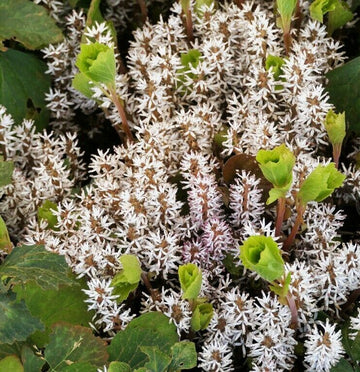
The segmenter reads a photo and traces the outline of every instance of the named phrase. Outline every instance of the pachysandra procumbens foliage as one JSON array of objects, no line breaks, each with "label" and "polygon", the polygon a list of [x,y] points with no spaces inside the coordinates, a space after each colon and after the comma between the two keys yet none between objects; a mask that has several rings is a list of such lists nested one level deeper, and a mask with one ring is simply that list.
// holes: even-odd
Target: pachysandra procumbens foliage
[{"label": "pachysandra procumbens foliage", "polygon": [[[85,67],[91,100],[73,89],[71,80],[84,66],[77,60],[85,19],[84,14],[74,12],[67,16],[67,37],[61,45],[50,46],[44,50],[55,88],[47,95],[56,133],[73,130],[75,108],[91,114],[99,105],[115,127],[122,129],[123,122],[118,109],[92,72],[97,55],[109,53],[115,62],[115,73],[108,82],[122,105],[134,140],[93,156],[89,166],[90,183],[74,192],[83,179],[85,170],[74,134],[35,133],[29,120],[14,128],[3,107],[0,111],[0,143],[15,166],[12,184],[1,189],[0,211],[11,233],[24,243],[44,243],[47,249],[63,255],[74,272],[87,279],[88,308],[95,310],[94,326],[112,336],[127,325],[137,314],[113,292],[114,277],[125,270],[121,263],[122,255],[136,256],[147,279],[158,278],[161,285],[156,296],[134,285],[141,312],[162,311],[176,326],[179,334],[188,334],[194,326],[194,309],[182,293],[177,275],[180,265],[191,263],[201,270],[202,282],[197,296],[211,302],[213,313],[199,340],[199,368],[205,371],[234,371],[234,348],[252,359],[254,371],[265,370],[279,371],[291,369],[294,364],[297,335],[292,326],[292,309],[270,292],[266,281],[291,277],[287,290],[295,302],[300,337],[305,340],[305,366],[310,370],[328,371],[343,356],[343,349],[338,347],[340,337],[333,324],[315,321],[317,312],[323,310],[335,319],[350,292],[360,286],[360,249],[357,243],[341,243],[337,232],[346,216],[318,195],[306,201],[306,208],[302,216],[306,230],[300,230],[291,245],[291,256],[281,258],[283,240],[291,233],[296,217],[296,206],[289,201],[313,171],[333,168],[325,150],[330,144],[324,124],[332,107],[324,87],[324,74],[342,63],[344,59],[340,44],[328,36],[324,25],[310,18],[307,1],[299,1],[305,10],[299,28],[291,29],[291,48],[286,50],[281,29],[277,28],[273,2],[244,1],[241,7],[227,3],[217,7],[211,2],[199,12],[191,1],[194,43],[188,43],[181,4],[175,3],[168,21],[161,19],[155,24],[146,23],[134,32],[127,58],[128,72],[120,74],[116,50],[107,27],[100,23],[85,31],[85,49],[96,45],[97,53]],[[279,163],[286,159],[285,173],[272,180],[276,194],[267,207],[262,178],[245,169],[238,171],[230,186],[224,183],[221,174],[222,163],[233,154],[245,154],[265,164],[259,151],[273,151],[280,147]],[[238,247],[256,236],[269,243],[254,253],[271,253],[275,271],[261,268],[263,260],[241,262]],[[282,199],[288,213],[275,229],[276,212],[272,203],[278,198]],[[51,209],[52,226],[46,218],[38,218],[38,210],[46,200],[57,205]],[[249,290],[254,280],[263,280],[263,293]],[[360,174],[344,168],[346,174],[352,172],[352,183],[360,179]],[[214,141],[221,132],[221,148],[214,151]],[[352,265],[347,265],[346,257],[351,257]],[[326,346],[323,336],[325,331],[328,335]]]}]

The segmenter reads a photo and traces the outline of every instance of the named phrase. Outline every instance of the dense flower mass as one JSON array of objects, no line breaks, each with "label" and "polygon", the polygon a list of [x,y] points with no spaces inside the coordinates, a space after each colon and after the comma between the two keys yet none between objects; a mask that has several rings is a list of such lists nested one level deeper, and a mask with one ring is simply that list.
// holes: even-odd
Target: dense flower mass
[{"label": "dense flower mass", "polygon": [[[175,3],[168,21],[161,19],[155,24],[146,23],[134,32],[126,61],[127,71],[123,72],[122,63],[117,59],[116,93],[121,98],[134,139],[94,155],[86,168],[77,138],[76,112],[97,116],[102,126],[107,118],[117,131],[121,130],[122,120],[117,107],[101,88],[94,86],[91,101],[72,88],[72,80],[77,71],[75,64],[83,34],[88,44],[95,41],[114,49],[112,34],[104,22],[85,29],[86,17],[82,12],[70,12],[57,1],[44,1],[56,19],[65,19],[66,37],[61,44],[49,46],[43,50],[54,85],[46,97],[52,116],[52,132],[36,133],[32,122],[28,119],[16,127],[4,107],[0,107],[0,144],[7,159],[15,162],[12,184],[1,188],[0,211],[14,240],[30,244],[42,243],[49,250],[63,255],[74,272],[87,280],[88,308],[96,311],[92,326],[112,337],[140,313],[160,310],[175,324],[179,335],[186,339],[191,331],[192,304],[182,298],[177,273],[180,265],[190,262],[201,268],[203,279],[200,295],[213,305],[214,313],[207,329],[193,334],[199,348],[198,367],[204,371],[234,371],[236,361],[252,358],[251,371],[290,371],[296,362],[295,347],[298,342],[304,343],[303,365],[307,371],[329,371],[344,354],[335,322],[351,291],[360,287],[360,245],[356,242],[341,242],[339,231],[346,217],[344,212],[336,208],[335,200],[353,201],[360,197],[360,171],[353,165],[340,164],[339,168],[347,177],[343,187],[336,191],[335,198],[320,203],[308,202],[302,224],[290,251],[283,252],[285,276],[291,272],[289,292],[297,311],[297,324],[294,328],[292,309],[269,289],[266,281],[244,267],[239,257],[239,247],[249,236],[260,235],[272,238],[280,248],[294,225],[296,214],[293,194],[317,165],[329,165],[329,140],[323,124],[330,109],[335,110],[324,88],[325,73],[342,64],[345,58],[340,44],[328,36],[324,26],[310,18],[307,0],[300,1],[303,11],[299,28],[293,28],[290,54],[286,54],[281,31],[277,26],[272,1],[245,1],[240,8],[232,2],[204,7],[202,12],[193,12],[194,41],[190,42],[183,22],[181,4]],[[291,187],[286,194],[286,213],[280,234],[275,234],[276,204],[266,205],[269,187],[259,171],[241,161],[231,177],[224,171],[229,157],[246,154],[246,159],[254,159],[260,149],[271,150],[283,143],[295,157]],[[129,302],[118,303],[110,282],[122,268],[119,259],[124,253],[138,256],[143,271],[154,286],[151,291],[143,285],[136,293],[136,307]],[[132,12],[118,13],[122,1],[107,0],[108,11],[104,16],[115,21],[119,28]],[[37,212],[46,200],[57,204],[52,212],[58,222],[51,229],[46,220],[39,220]],[[265,61],[271,56],[282,58],[281,72],[276,76],[274,67],[267,68]],[[360,330],[358,317],[351,320],[353,331]],[[316,318],[321,310],[330,318],[323,322]],[[195,61],[184,65],[185,56],[193,56]],[[100,127],[94,126],[89,136],[95,135]]]}]

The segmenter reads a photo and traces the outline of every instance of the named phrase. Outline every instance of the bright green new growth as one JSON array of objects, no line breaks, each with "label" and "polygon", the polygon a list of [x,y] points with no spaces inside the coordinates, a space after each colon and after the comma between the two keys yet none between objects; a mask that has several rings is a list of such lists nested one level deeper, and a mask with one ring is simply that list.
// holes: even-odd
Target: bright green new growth
[{"label": "bright green new growth", "polygon": [[290,29],[291,19],[296,7],[297,0],[276,0],[276,3],[277,9],[280,15],[280,17],[278,20],[279,25],[282,29],[284,32],[288,32]]},{"label": "bright green new growth", "polygon": [[187,70],[188,72],[190,68],[189,64],[190,65],[195,68],[197,67],[200,61],[201,53],[199,50],[195,49],[191,49],[186,53],[181,54],[181,64],[185,67],[179,71],[186,72]]},{"label": "bright green new growth", "polygon": [[279,80],[280,75],[282,74],[282,70],[281,68],[285,61],[280,57],[272,55],[269,55],[266,60],[265,63],[265,67],[267,71],[269,71],[271,67],[272,69],[273,75],[275,80]]},{"label": "bright green new growth", "polygon": [[269,286],[269,287],[275,294],[279,296],[279,299],[281,303],[286,303],[286,297],[288,293],[290,284],[291,282],[291,273],[289,272],[285,279],[284,284],[282,285],[277,284],[279,283],[272,283],[274,284]]},{"label": "bright green new growth", "polygon": [[309,10],[310,10],[310,16],[314,19],[322,23],[323,23],[323,16],[327,13],[331,11],[335,10],[337,1],[339,0],[316,0],[311,3]]},{"label": "bright green new growth", "polygon": [[119,302],[126,300],[130,293],[136,289],[140,281],[142,272],[140,264],[137,256],[125,254],[120,257],[120,261],[122,265],[123,269],[118,273],[114,277],[110,285],[114,288],[113,291],[113,295],[119,295],[119,298],[116,300]]},{"label": "bright green new growth", "polygon": [[257,160],[265,178],[273,184],[274,188],[270,190],[267,204],[269,204],[281,197],[285,197],[286,193],[289,189],[292,183],[292,170],[295,163],[295,157],[289,149],[283,144],[271,150],[260,150],[255,158]]},{"label": "bright green new growth", "polygon": [[297,196],[299,201],[302,205],[306,205],[308,202],[313,201],[319,202],[330,196],[335,189],[336,188],[340,187],[345,179],[345,175],[344,175],[337,170],[334,163],[331,163],[326,166],[320,165],[316,167],[313,171],[305,180],[301,186],[299,192]]},{"label": "bright green new growth", "polygon": [[202,304],[198,304],[195,309],[192,315],[191,322],[191,326],[192,330],[196,332],[207,328],[210,322],[213,315],[213,308],[212,304],[208,303],[204,303]]},{"label": "bright green new growth", "polygon": [[85,76],[91,80],[96,83],[102,83],[108,86],[110,85],[114,85],[116,73],[116,64],[114,50],[106,45],[97,42],[92,44],[82,44],[81,47],[80,53],[77,58],[76,65],[79,69]]},{"label": "bright green new growth", "polygon": [[326,130],[328,134],[331,144],[334,145],[338,144],[342,144],[346,134],[345,113],[345,112],[337,114],[332,110],[330,110],[327,114],[324,124]]},{"label": "bright green new growth", "polygon": [[249,269],[258,273],[262,278],[271,282],[281,277],[284,273],[284,262],[276,242],[274,241],[272,237],[258,236],[250,236],[240,247],[240,257],[244,266]]},{"label": "bright green new growth", "polygon": [[198,297],[200,290],[202,282],[202,274],[200,269],[194,264],[188,263],[179,267],[178,271],[179,279],[183,293],[182,298],[190,300]]},{"label": "bright green new growth", "polygon": [[53,229],[55,228],[55,226],[58,222],[57,217],[54,215],[53,210],[57,211],[57,204],[50,201],[51,200],[47,200],[43,202],[43,203],[38,209],[37,215],[39,223],[42,219],[43,220],[47,221],[48,225],[48,228]]},{"label": "bright green new growth", "polygon": [[313,19],[317,20],[322,23],[324,15],[328,13],[328,25],[327,23],[328,34],[330,35],[337,29],[343,26],[348,22],[353,19],[354,16],[349,7],[347,3],[341,0],[315,0],[310,6],[310,14]]}]

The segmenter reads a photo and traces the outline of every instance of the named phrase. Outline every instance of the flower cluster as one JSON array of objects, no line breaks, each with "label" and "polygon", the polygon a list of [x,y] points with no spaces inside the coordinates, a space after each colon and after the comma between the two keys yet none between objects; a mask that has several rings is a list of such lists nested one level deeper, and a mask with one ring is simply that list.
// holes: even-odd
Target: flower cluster
[{"label": "flower cluster", "polygon": [[[289,289],[298,313],[298,333],[293,329],[291,309],[270,292],[265,281],[245,269],[239,257],[239,245],[247,238],[256,235],[271,237],[281,249],[283,240],[275,230],[275,207],[266,205],[268,190],[258,172],[243,162],[234,170],[232,178],[225,175],[226,162],[230,156],[246,155],[246,159],[254,159],[260,149],[269,150],[284,143],[295,158],[291,189],[285,189],[286,212],[281,234],[289,234],[296,215],[292,196],[315,167],[331,163],[328,157],[329,140],[323,124],[331,105],[324,87],[324,74],[344,62],[340,44],[327,36],[325,27],[308,16],[308,1],[300,1],[304,11],[300,26],[292,31],[292,45],[288,56],[283,44],[281,31],[276,25],[272,1],[244,1],[241,7],[231,3],[206,6],[199,12],[194,11],[195,2],[191,1],[194,41],[188,41],[180,3],[175,3],[168,21],[161,19],[155,24],[146,23],[134,32],[127,58],[128,72],[121,72],[119,60],[115,86],[135,139],[93,155],[86,174],[76,136],[75,112],[93,113],[99,105],[115,128],[123,122],[116,106],[100,88],[92,87],[93,99],[89,101],[70,85],[77,70],[75,64],[82,36],[87,44],[95,41],[114,49],[111,33],[104,22],[85,29],[85,15],[74,11],[65,17],[66,37],[61,44],[48,46],[44,51],[53,80],[53,87],[47,97],[53,118],[52,127],[56,133],[36,133],[32,122],[27,120],[16,127],[4,108],[0,107],[0,145],[6,159],[14,161],[16,167],[11,184],[1,189],[0,211],[13,237],[30,244],[41,243],[49,250],[64,255],[71,268],[78,276],[86,278],[89,309],[96,310],[93,327],[112,336],[140,312],[161,311],[175,324],[179,335],[185,338],[191,331],[192,304],[182,298],[176,274],[181,264],[191,262],[201,268],[203,279],[200,295],[213,305],[214,313],[207,330],[194,334],[199,347],[199,368],[205,371],[234,371],[234,360],[252,358],[251,371],[276,371],[291,370],[295,362],[295,346],[300,340],[305,346],[304,365],[307,370],[329,371],[343,355],[341,336],[333,324],[351,291],[360,287],[360,245],[356,242],[341,242],[339,232],[347,216],[328,200],[324,203],[309,202],[303,217],[303,224],[289,254],[284,254],[285,274],[292,274]],[[148,282],[136,292],[137,305],[132,307],[130,301],[121,303],[112,292],[111,280],[122,269],[119,259],[124,253],[137,256]],[[353,201],[352,191],[360,195],[360,171],[353,165],[340,164],[348,179],[335,195],[338,200]],[[57,222],[53,227],[37,216],[38,210],[46,199],[56,204],[52,212]],[[106,0],[110,10],[105,16],[121,24],[128,13],[120,14],[122,0]],[[283,58],[280,74],[264,63],[270,55]],[[325,311],[332,320],[316,321],[318,311]],[[49,0],[45,3],[55,11],[58,2]],[[359,330],[359,319],[352,318],[353,330]]]}]

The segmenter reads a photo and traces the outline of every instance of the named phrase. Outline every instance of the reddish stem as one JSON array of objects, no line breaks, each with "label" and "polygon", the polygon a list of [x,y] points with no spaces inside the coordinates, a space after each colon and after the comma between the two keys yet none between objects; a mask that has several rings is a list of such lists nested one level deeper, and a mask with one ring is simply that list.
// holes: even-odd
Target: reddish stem
[{"label": "reddish stem", "polygon": [[291,323],[290,327],[294,329],[296,329],[298,326],[298,311],[293,295],[290,293],[289,292],[286,296],[286,298],[289,308],[291,312]]},{"label": "reddish stem", "polygon": [[[119,113],[122,123],[122,128],[124,131],[127,138],[130,142],[134,142],[134,139],[129,127],[127,119],[125,110],[122,103],[121,103],[119,98],[115,90],[116,89],[110,89],[110,92],[111,98],[117,109]],[[115,125],[115,129],[117,130],[120,135],[118,125]]]},{"label": "reddish stem", "polygon": [[193,42],[194,41],[193,28],[192,15],[190,7],[186,10],[185,15],[185,26],[187,34],[188,40],[189,42]]},{"label": "reddish stem", "polygon": [[275,230],[275,234],[276,236],[280,236],[281,234],[281,229],[284,217],[285,211],[285,197],[283,197],[278,199],[277,208],[277,217]]},{"label": "reddish stem", "polygon": [[148,13],[146,4],[144,0],[138,0],[138,3],[141,11],[142,19],[142,20],[144,24],[148,16]]},{"label": "reddish stem", "polygon": [[333,145],[333,157],[336,168],[337,170],[339,165],[339,160],[341,153],[342,143],[338,144]]},{"label": "reddish stem", "polygon": [[286,54],[289,55],[291,48],[292,43],[292,39],[290,33],[290,27],[288,31],[284,31],[283,36],[284,43],[285,47]]},{"label": "reddish stem", "polygon": [[301,224],[303,221],[303,215],[305,210],[305,206],[301,204],[299,204],[297,210],[297,216],[293,227],[290,234],[283,244],[283,249],[284,251],[288,251],[293,242]]}]

